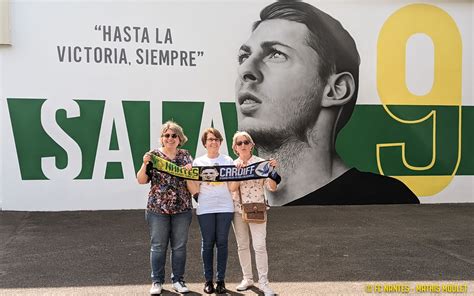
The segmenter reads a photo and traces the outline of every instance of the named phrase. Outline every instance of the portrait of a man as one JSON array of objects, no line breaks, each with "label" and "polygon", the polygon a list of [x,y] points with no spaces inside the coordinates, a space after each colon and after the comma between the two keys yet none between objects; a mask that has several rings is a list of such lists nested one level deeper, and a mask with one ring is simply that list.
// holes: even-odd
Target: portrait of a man
[{"label": "portrait of a man", "polygon": [[238,55],[238,75],[235,85],[238,128],[251,134],[255,142],[259,156],[266,159],[275,158],[280,162],[278,170],[283,179],[277,191],[268,193],[270,205],[312,205],[420,203],[418,198],[408,187],[397,179],[372,173],[362,172],[346,164],[335,149],[336,137],[349,120],[354,109],[358,93],[360,57],[354,40],[339,21],[310,4],[291,1],[281,1],[269,5],[261,11],[259,20],[254,23],[250,37],[240,48]]},{"label": "portrait of a man", "polygon": [[214,167],[204,167],[202,170],[200,175],[201,175],[203,181],[212,182],[216,181],[216,179],[219,175],[218,170]]}]

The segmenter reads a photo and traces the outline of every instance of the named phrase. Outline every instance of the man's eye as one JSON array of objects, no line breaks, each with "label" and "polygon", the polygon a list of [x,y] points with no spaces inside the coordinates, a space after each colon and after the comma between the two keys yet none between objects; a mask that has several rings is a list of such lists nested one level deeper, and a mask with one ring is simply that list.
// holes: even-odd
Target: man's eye
[{"label": "man's eye", "polygon": [[268,58],[277,61],[282,61],[287,59],[285,58],[287,58],[285,54],[279,51],[275,50],[269,54]]},{"label": "man's eye", "polygon": [[241,64],[249,57],[249,54],[247,53],[240,53],[238,56],[238,63]]}]

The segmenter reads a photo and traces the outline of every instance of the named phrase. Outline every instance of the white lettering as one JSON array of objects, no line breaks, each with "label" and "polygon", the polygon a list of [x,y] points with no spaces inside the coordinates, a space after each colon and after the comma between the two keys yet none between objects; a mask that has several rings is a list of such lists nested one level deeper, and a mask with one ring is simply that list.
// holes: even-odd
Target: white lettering
[{"label": "white lettering", "polygon": [[[124,179],[131,179],[135,178],[134,167],[132,161],[132,155],[124,116],[121,103],[121,101],[107,100],[105,106],[100,132],[99,140],[97,149],[96,160],[93,173],[93,178],[105,178],[106,167],[108,162],[120,162],[122,166],[123,174]],[[114,124],[115,126],[118,145],[118,150],[111,150],[109,149],[111,141],[112,131]]]},{"label": "white lettering", "polygon": [[254,172],[255,166],[251,166],[247,167],[247,174],[254,174]]},{"label": "white lettering", "polygon": [[[202,135],[204,130],[212,126],[221,132],[221,134],[224,138],[221,144],[220,151],[224,154],[229,155],[228,151],[226,141],[224,134],[224,128],[219,101],[218,99],[210,98],[204,103],[203,114],[207,114],[209,116],[203,116],[202,118],[200,130],[199,134]],[[196,156],[200,156],[207,153],[204,146],[199,141],[196,152]]]},{"label": "white lettering", "polygon": [[65,109],[67,118],[72,118],[80,116],[80,110],[78,104],[72,100],[57,100],[49,99],[44,102],[41,109],[41,123],[46,133],[60,146],[64,149],[67,155],[67,165],[61,169],[56,166],[56,156],[46,157],[41,157],[41,164],[42,170],[46,177],[51,180],[71,180],[75,178],[80,174],[82,167],[82,152],[78,144],[60,127],[56,121],[56,112],[61,109]]}]

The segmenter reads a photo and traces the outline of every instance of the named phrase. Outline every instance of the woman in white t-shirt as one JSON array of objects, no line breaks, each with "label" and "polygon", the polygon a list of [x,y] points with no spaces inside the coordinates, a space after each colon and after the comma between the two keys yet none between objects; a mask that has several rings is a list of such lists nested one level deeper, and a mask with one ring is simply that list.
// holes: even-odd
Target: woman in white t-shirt
[{"label": "woman in white t-shirt", "polygon": [[[229,156],[220,154],[219,151],[223,138],[220,132],[216,129],[212,128],[208,128],[203,133],[201,139],[202,143],[207,150],[207,154],[197,158],[193,161],[193,166],[209,167],[202,170],[201,175],[204,181],[200,182],[197,209],[197,215],[202,237],[201,251],[203,263],[205,280],[204,292],[208,294],[214,293],[221,294],[226,292],[225,283],[225,275],[227,263],[228,251],[228,237],[229,231],[233,217],[234,208],[232,199],[227,182],[214,182],[219,172],[212,166],[225,165],[233,165],[233,161]],[[214,245],[217,249],[217,261],[216,284],[215,289],[213,284],[214,272],[213,267]]]}]

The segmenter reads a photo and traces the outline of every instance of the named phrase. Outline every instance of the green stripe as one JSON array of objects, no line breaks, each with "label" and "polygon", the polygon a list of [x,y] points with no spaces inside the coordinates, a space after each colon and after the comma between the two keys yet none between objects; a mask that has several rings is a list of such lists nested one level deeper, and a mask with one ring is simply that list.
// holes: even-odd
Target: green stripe
[{"label": "green stripe", "polygon": [[[381,105],[357,105],[350,121],[340,133],[337,139],[336,148],[343,159],[350,165],[365,171],[378,172],[376,157],[376,144],[401,142],[406,143],[406,157],[409,164],[416,166],[424,166],[430,163],[432,155],[432,120],[416,124],[403,124],[390,117]],[[68,161],[66,152],[46,133],[41,125],[41,107],[46,99],[28,99],[8,98],[7,102],[22,180],[37,180],[46,179],[41,169],[41,157],[55,156],[58,168],[66,168]],[[443,106],[391,106],[390,111],[403,120],[416,120],[435,110],[437,115],[436,130],[436,159],[433,167],[425,171],[413,171],[405,168],[401,160],[401,150],[397,147],[385,148],[381,150],[381,159],[384,173],[388,175],[450,175],[455,168],[458,155],[458,108]],[[46,120],[56,120],[57,124],[82,148],[82,170],[76,179],[91,179],[94,167],[102,117],[105,104],[105,100],[76,100],[80,110],[80,116],[75,118],[67,118],[64,110],[59,110],[54,114],[46,114]],[[141,166],[143,153],[151,147],[159,146],[153,134],[154,143],[150,143],[150,104],[146,101],[123,101],[122,105],[125,117],[135,170]],[[203,114],[204,102],[169,102],[162,102],[163,121],[173,119],[181,125],[189,139],[184,147],[194,156],[197,145],[201,145],[199,131]],[[456,175],[474,175],[474,138],[472,130],[474,126],[474,106],[462,106],[462,158]],[[220,116],[224,118],[224,132],[230,153],[232,137],[237,129],[237,121],[235,104],[230,102],[220,102],[221,114],[209,114],[214,117]],[[122,164],[110,162],[107,167],[106,178],[123,178]],[[109,149],[119,149],[115,128],[111,131],[102,131],[113,133]]]},{"label": "green stripe", "polygon": [[[203,115],[204,102],[183,102],[163,101],[162,106],[162,119],[163,123],[169,120],[171,120],[177,123],[182,127],[185,134],[188,138],[188,142],[181,148],[188,150],[194,158],[197,146],[198,145],[202,145],[200,140],[199,129],[201,125],[202,113]],[[151,147],[157,147],[161,146],[160,143],[151,143]],[[153,140],[160,135],[153,135]]]},{"label": "green stripe", "polygon": [[[376,145],[382,143],[391,143],[402,142],[406,143],[406,159],[409,164],[415,166],[426,166],[431,162],[432,154],[432,129],[433,123],[431,119],[418,124],[404,124],[396,121],[387,114],[381,105],[357,105],[350,121],[341,132],[337,139],[336,149],[347,163],[365,171],[378,172],[376,157]],[[458,155],[458,122],[459,108],[444,106],[390,106],[390,111],[403,120],[414,120],[422,118],[432,110],[436,110],[436,159],[432,168],[424,171],[415,171],[405,168],[401,160],[401,151],[398,147],[385,148],[381,150],[381,160],[384,173],[388,175],[450,175],[455,168]],[[462,106],[462,129],[461,162],[457,171],[457,175],[474,175],[474,159],[472,155],[474,143],[472,129],[474,121],[474,106]]]}]

